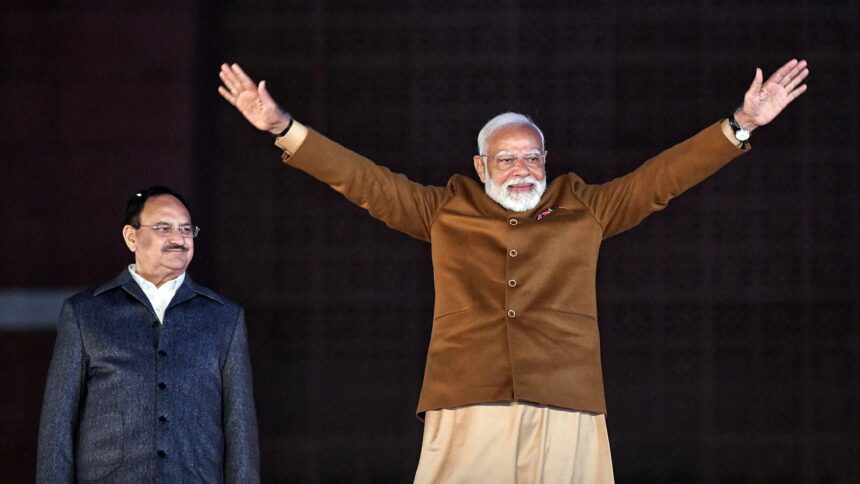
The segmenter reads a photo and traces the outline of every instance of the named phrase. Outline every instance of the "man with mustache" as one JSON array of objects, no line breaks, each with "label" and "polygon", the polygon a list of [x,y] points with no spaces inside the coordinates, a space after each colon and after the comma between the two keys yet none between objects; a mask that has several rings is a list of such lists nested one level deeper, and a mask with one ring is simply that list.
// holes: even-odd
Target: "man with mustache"
[{"label": "man with mustache", "polygon": [[257,84],[236,64],[221,66],[219,93],[259,129],[274,134],[284,162],[319,179],[391,227],[431,243],[436,295],[433,328],[417,412],[425,417],[424,441],[414,482],[568,483],[614,482],[604,413],[605,405],[599,349],[595,284],[598,253],[602,240],[630,228],[749,149],[749,132],[772,121],[786,106],[806,90],[807,62],[791,60],[765,81],[759,68],[740,108],[689,139],[652,158],[631,173],[602,184],[588,184],[571,172],[547,184],[544,136],[532,120],[518,113],[503,113],[490,120],[480,131],[473,166],[484,187],[467,177],[455,174],[445,187],[422,186],[332,142],[282,111],[266,90],[265,80]]},{"label": "man with mustache", "polygon": [[243,310],[239,306],[191,280],[185,272],[194,254],[194,240],[199,232],[181,195],[165,187],[154,186],[133,195],[126,204],[123,239],[136,260],[113,280],[99,288],[83,291],[65,301],[61,314],[54,351],[49,371],[40,424],[36,481],[41,483],[100,482],[132,483],[155,482],[217,482],[238,483],[259,482],[259,451],[251,372]]}]

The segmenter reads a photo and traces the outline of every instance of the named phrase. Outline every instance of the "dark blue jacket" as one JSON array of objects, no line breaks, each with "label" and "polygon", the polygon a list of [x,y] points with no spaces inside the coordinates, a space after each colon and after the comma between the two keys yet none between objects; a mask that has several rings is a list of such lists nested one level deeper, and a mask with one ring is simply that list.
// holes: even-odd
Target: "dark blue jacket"
[{"label": "dark blue jacket", "polygon": [[36,481],[40,483],[90,482],[143,483],[246,483],[259,481],[258,435],[243,309],[210,290],[196,284],[187,276],[166,310],[162,327],[139,285],[125,269],[115,280],[94,290],[83,291],[65,301],[59,320],[56,342],[48,376],[40,424]]}]

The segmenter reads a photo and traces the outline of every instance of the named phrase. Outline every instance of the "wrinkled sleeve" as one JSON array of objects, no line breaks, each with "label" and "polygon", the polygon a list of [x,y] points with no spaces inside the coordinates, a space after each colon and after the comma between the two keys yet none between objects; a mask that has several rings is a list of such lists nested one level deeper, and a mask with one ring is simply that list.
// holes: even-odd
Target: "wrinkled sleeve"
[{"label": "wrinkled sleeve", "polygon": [[41,483],[70,483],[75,481],[74,445],[78,426],[79,406],[83,390],[84,370],[84,355],[81,334],[73,304],[67,300],[61,311],[53,353],[48,373],[40,421],[38,440],[36,482]]},{"label": "wrinkled sleeve", "polygon": [[368,159],[349,150],[310,129],[307,137],[294,155],[283,155],[284,162],[305,172],[328,185],[352,202],[368,211],[370,215],[382,221],[390,227],[420,240],[429,241],[431,226],[437,211],[450,195],[449,189],[443,187],[425,186],[411,181],[406,177],[374,163]]},{"label": "wrinkled sleeve", "polygon": [[603,237],[607,238],[634,227],[649,214],[663,209],[671,200],[710,176],[732,160],[750,149],[748,144],[743,150],[726,139],[719,122],[703,130],[691,138],[668,149],[647,161],[633,172],[600,185],[589,185],[574,175],[569,175],[571,190],[590,210],[603,229]]},{"label": "wrinkled sleeve", "polygon": [[226,483],[256,483],[260,482],[259,465],[260,465],[258,431],[253,391],[252,373],[248,347],[244,312],[240,309],[222,371],[223,426],[225,438],[224,478]]}]

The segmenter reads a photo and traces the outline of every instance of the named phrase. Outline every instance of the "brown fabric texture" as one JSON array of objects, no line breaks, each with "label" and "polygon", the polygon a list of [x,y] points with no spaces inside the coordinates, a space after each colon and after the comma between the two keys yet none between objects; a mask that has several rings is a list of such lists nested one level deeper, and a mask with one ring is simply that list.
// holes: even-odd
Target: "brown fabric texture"
[{"label": "brown fabric texture", "polygon": [[703,180],[745,151],[731,144],[717,122],[691,138],[660,153],[629,174],[602,184],[588,184],[571,172],[550,182],[539,204],[531,212],[509,212],[485,195],[484,187],[472,178],[454,174],[445,187],[423,186],[370,161],[311,130],[296,154],[284,157],[284,162],[322,181],[390,227],[431,244],[435,290],[434,319],[418,413],[479,403],[522,401],[596,413],[606,413],[601,366],[595,283],[598,254],[602,240],[637,225],[646,215],[662,209],[673,198]]}]

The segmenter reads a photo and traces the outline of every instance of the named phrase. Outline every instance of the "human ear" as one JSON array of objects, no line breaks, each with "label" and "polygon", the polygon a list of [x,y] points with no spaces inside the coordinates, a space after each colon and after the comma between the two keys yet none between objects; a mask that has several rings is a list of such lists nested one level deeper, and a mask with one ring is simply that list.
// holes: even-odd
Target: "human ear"
[{"label": "human ear", "polygon": [[130,225],[124,225],[122,232],[123,238],[128,248],[131,252],[135,252],[137,243],[136,242],[136,229]]},{"label": "human ear", "polygon": [[479,178],[482,182],[486,183],[485,176],[485,172],[484,161],[483,157],[479,155],[476,155],[473,157],[474,167]]}]

